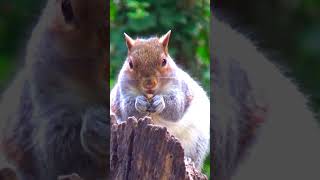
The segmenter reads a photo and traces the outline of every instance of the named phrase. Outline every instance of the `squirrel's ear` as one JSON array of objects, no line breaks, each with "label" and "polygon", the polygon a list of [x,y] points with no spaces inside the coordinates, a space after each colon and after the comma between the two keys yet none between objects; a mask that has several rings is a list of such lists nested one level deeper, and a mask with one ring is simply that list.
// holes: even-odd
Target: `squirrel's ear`
[{"label": "squirrel's ear", "polygon": [[130,51],[130,50],[134,44],[135,42],[135,40],[134,40],[129,36],[125,33],[124,34],[125,38],[127,47],[129,51]]},{"label": "squirrel's ear", "polygon": [[170,37],[171,31],[170,29],[168,32],[159,39],[160,43],[162,44],[166,51],[168,51],[168,45]]}]

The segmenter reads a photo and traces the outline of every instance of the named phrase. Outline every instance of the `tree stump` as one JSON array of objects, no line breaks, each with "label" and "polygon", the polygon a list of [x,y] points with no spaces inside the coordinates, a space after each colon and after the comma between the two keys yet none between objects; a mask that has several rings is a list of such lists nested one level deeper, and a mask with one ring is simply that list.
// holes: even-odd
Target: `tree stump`
[{"label": "tree stump", "polygon": [[[179,141],[173,136],[169,134],[166,128],[154,125],[149,117],[138,120],[134,118],[129,118],[126,122],[119,124],[113,124],[111,131],[111,147],[110,151],[111,171],[110,179],[113,180],[207,180],[207,177],[194,167],[193,162],[184,158],[184,151]],[[0,168],[0,180],[12,180],[17,179],[15,169],[5,168]],[[59,180],[84,180],[76,174],[71,174],[69,175],[63,175],[56,178]],[[111,118],[112,123],[116,121]]]},{"label": "tree stump", "polygon": [[179,141],[174,136],[170,135],[165,127],[153,125],[151,118],[147,117],[137,120],[134,118],[129,118],[126,122],[119,124],[113,124],[111,131],[111,153],[110,157],[111,163],[111,179],[124,180],[172,180],[205,180],[208,178],[200,172],[194,167],[192,162],[184,159],[184,151]]}]

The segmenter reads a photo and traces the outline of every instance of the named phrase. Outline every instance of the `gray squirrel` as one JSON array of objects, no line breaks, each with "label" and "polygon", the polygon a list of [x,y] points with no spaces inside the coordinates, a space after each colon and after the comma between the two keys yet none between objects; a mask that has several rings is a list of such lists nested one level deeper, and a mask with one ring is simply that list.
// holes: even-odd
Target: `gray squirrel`
[{"label": "gray squirrel", "polygon": [[106,179],[108,172],[109,131],[108,112],[109,106],[106,69],[108,56],[108,28],[107,13],[108,3],[103,0],[88,1],[84,0],[49,0],[38,22],[33,31],[26,50],[25,65],[7,90],[2,94],[0,108],[0,168],[10,168],[15,171],[18,179],[27,180],[56,180],[59,176],[75,173],[85,179]]},{"label": "gray squirrel", "polygon": [[211,41],[212,84],[212,88],[211,133],[213,139],[211,145],[212,166],[213,170],[212,176],[214,180],[284,180],[319,179],[320,146],[319,142],[320,136],[320,129],[313,114],[307,105],[307,99],[290,79],[282,74],[279,68],[267,59],[250,40],[216,17],[214,12],[211,18]]},{"label": "gray squirrel", "polygon": [[153,37],[147,39],[137,38],[135,40],[125,34],[125,38],[128,50],[128,55],[119,73],[117,82],[111,92],[110,99],[111,114],[115,115],[118,122],[126,121],[129,117],[133,116],[138,119],[147,116],[151,117],[154,124],[167,127],[168,131],[177,138],[181,142],[185,152],[185,157],[189,158],[195,163],[195,167],[201,168],[204,160],[209,151],[210,125],[210,103],[205,91],[201,88],[199,84],[191,78],[188,74],[178,67],[170,56],[168,50],[168,45],[171,32],[170,31],[159,38]]}]

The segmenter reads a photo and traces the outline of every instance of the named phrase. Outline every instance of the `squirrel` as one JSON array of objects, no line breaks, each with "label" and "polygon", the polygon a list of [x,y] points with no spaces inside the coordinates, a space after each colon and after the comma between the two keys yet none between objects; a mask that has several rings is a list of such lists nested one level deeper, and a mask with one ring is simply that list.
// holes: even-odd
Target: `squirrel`
[{"label": "squirrel", "polygon": [[109,105],[107,81],[108,77],[106,69],[108,56],[108,15],[107,11],[109,4],[103,0],[94,0],[89,2],[85,0],[48,0],[47,4],[43,11],[41,16],[32,33],[26,49],[25,64],[7,90],[2,94],[0,106],[0,157],[2,168],[10,167],[17,172],[18,179],[27,180],[56,180],[60,175],[77,174],[84,179],[105,179],[108,174],[109,125],[108,118]]},{"label": "squirrel", "polygon": [[117,122],[122,122],[133,116],[137,119],[147,116],[151,117],[154,124],[166,127],[168,131],[178,139],[181,143],[185,153],[185,157],[192,160],[196,168],[201,168],[206,155],[209,151],[210,125],[210,103],[206,93],[198,83],[190,77],[187,73],[177,66],[169,54],[168,49],[168,45],[171,32],[169,30],[166,34],[160,37],[153,37],[146,39],[141,38],[133,39],[124,32],[128,53],[126,59],[119,73],[117,81],[110,94],[110,104],[111,110],[110,114],[114,114]]},{"label": "squirrel", "polygon": [[216,180],[287,179],[293,180],[308,179],[319,179],[320,173],[317,165],[320,161],[320,147],[319,143],[320,131],[314,115],[307,105],[308,101],[293,82],[281,72],[279,68],[275,65],[255,46],[253,42],[233,28],[220,18],[219,8],[213,8],[216,12],[212,12],[211,23],[211,55],[213,83],[211,85],[213,92],[211,97],[213,98],[211,116],[211,135],[214,139],[211,144],[212,162],[213,169],[212,178]]}]

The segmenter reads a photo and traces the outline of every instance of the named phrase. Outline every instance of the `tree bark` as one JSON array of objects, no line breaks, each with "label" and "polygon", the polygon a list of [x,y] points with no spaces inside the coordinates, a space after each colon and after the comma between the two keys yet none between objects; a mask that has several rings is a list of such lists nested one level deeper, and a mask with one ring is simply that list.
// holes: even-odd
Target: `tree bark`
[{"label": "tree bark", "polygon": [[184,159],[184,151],[179,141],[174,136],[170,135],[165,127],[153,125],[151,118],[147,117],[139,120],[130,117],[126,122],[119,124],[113,124],[111,131],[111,179],[124,180],[151,180],[149,179],[158,180],[204,180],[208,178],[200,172],[194,167],[192,162]]}]

